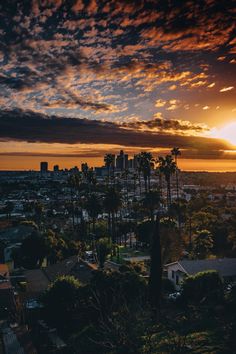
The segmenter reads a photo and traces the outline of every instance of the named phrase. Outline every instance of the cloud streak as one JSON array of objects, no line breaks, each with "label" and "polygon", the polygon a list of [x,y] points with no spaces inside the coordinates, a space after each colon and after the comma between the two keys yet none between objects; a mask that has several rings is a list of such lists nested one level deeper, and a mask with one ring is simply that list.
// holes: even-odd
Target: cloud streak
[{"label": "cloud streak", "polygon": [[158,126],[161,128],[161,132],[136,130],[140,123],[130,123],[127,130],[125,125],[95,120],[68,118],[49,117],[38,113],[18,111],[2,111],[0,114],[0,138],[3,142],[8,139],[12,140],[39,143],[50,143],[73,144],[81,143],[86,144],[112,144],[125,146],[159,148],[165,148],[173,146],[178,146],[184,149],[195,149],[203,151],[216,150],[223,150],[229,148],[229,144],[218,139],[213,139],[201,137],[172,134],[168,133],[170,128],[185,131],[189,129],[202,130],[202,127],[185,123],[181,125],[179,121],[170,122],[156,119],[154,122],[143,122],[149,129]]},{"label": "cloud streak", "polygon": [[[194,151],[218,151],[226,149],[226,143],[202,137],[207,133],[207,126],[216,125],[225,117],[234,118],[235,102],[234,97],[235,55],[235,8],[233,0],[224,1],[220,0],[183,1],[169,0],[116,1],[96,0],[4,0],[0,5],[0,129],[0,138],[6,140],[31,141],[40,145],[42,142],[66,144],[89,143],[103,143],[145,148],[159,146],[164,148],[175,145],[185,148],[194,156]],[[195,123],[203,120],[205,125]]]}]

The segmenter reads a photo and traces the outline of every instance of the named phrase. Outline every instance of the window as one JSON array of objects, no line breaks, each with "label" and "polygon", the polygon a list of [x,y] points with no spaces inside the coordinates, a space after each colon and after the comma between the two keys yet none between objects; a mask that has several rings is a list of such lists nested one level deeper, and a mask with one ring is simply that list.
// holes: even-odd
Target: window
[{"label": "window", "polygon": [[179,277],[180,276],[176,275],[176,285],[179,285]]},{"label": "window", "polygon": [[175,275],[175,273],[172,269],[172,279],[174,279]]}]

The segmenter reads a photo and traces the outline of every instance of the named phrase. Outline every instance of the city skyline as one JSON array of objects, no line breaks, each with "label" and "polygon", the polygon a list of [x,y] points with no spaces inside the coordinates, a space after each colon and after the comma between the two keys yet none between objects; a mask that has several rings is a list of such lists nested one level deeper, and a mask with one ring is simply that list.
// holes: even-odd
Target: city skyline
[{"label": "city skyline", "polygon": [[0,170],[23,170],[38,169],[40,161],[48,161],[50,166],[56,165],[67,168],[86,162],[91,166],[102,166],[105,153],[117,154],[122,148],[130,155],[149,150],[155,157],[166,154],[175,146],[179,147],[182,153],[178,166],[183,170],[236,171],[236,141],[235,70],[234,1],[224,2],[217,0],[190,1],[186,2],[145,0],[140,2],[80,0],[35,1],[6,0],[0,7]]}]

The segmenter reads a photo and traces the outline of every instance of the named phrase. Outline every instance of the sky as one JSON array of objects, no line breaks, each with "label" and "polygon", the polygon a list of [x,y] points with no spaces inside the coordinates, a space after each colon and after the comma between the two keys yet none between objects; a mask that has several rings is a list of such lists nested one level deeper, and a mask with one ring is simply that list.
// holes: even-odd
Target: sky
[{"label": "sky", "polygon": [[155,157],[166,154],[175,146],[181,149],[180,167],[185,170],[236,171],[236,67],[235,8],[233,0],[200,0],[192,1],[158,0],[112,1],[96,0],[4,0],[0,6],[0,170],[38,169],[40,161],[48,161],[51,168],[55,163],[63,168],[77,166],[86,161],[92,166],[102,165],[104,153],[117,153],[121,148],[131,155],[141,151],[151,151]]}]

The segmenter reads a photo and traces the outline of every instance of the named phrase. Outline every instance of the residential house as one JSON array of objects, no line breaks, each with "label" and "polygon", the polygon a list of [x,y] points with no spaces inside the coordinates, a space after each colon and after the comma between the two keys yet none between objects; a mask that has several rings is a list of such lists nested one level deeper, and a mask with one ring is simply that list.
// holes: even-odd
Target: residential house
[{"label": "residential house", "polygon": [[25,299],[36,298],[43,292],[47,289],[47,287],[59,277],[69,275],[73,276],[77,279],[83,283],[87,283],[90,279],[92,275],[92,271],[94,270],[93,266],[82,260],[77,256],[72,256],[62,261],[44,268],[29,270],[24,271],[24,275],[27,283],[25,296],[24,297]]},{"label": "residential house", "polygon": [[236,281],[236,258],[224,258],[220,259],[218,258],[216,259],[194,260],[182,260],[167,264],[166,264],[164,268],[167,273],[167,278],[174,283],[176,290],[179,290],[181,286],[181,282],[183,281],[186,276],[193,275],[200,272],[211,270],[217,271],[224,282],[232,282]]},{"label": "residential house", "polygon": [[11,283],[10,278],[8,266],[5,264],[0,264],[0,317],[4,317],[4,313],[9,314],[14,307],[15,306],[14,295],[14,290]]}]

